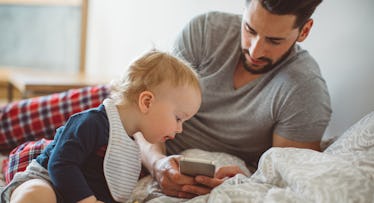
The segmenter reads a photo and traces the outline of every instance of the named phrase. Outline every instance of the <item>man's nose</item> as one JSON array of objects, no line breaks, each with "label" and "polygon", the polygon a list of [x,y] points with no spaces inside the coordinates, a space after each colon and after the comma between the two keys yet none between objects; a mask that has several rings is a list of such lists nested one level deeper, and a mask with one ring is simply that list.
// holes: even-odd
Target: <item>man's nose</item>
[{"label": "man's nose", "polygon": [[249,51],[250,55],[252,58],[256,59],[260,58],[264,56],[264,44],[263,40],[258,37],[257,37],[252,40],[252,41],[248,51]]}]

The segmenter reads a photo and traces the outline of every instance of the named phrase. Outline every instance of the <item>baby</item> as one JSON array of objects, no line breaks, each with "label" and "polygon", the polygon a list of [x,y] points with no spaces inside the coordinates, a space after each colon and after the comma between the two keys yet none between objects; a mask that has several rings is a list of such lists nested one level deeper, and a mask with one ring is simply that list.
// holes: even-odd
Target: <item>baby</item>
[{"label": "baby", "polygon": [[163,52],[152,50],[134,61],[120,80],[112,82],[110,98],[106,99],[100,106],[71,116],[65,125],[57,129],[53,142],[35,159],[31,163],[24,172],[17,173],[10,184],[1,192],[1,202],[26,202],[30,203],[75,202],[83,203],[94,202],[125,202],[129,197],[137,182],[141,169],[140,150],[137,142],[144,139],[150,143],[164,142],[175,137],[176,133],[182,132],[182,124],[197,112],[201,103],[201,90],[196,72],[189,65],[177,58]]}]

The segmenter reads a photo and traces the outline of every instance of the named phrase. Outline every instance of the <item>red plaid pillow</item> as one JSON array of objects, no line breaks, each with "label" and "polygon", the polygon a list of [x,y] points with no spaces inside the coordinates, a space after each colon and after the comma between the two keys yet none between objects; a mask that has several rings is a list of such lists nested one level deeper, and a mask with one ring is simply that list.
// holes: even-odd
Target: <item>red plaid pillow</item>
[{"label": "red plaid pillow", "polygon": [[39,155],[42,151],[52,140],[47,140],[43,138],[44,139],[42,139],[38,141],[30,141],[20,145],[11,151],[11,152],[8,159],[3,160],[3,166],[2,171],[5,177],[5,180],[7,184],[12,180],[15,174],[15,173],[19,172],[24,171],[30,162]]},{"label": "red plaid pillow", "polygon": [[64,124],[71,115],[84,110],[98,106],[109,94],[109,87],[107,86],[100,85],[71,90],[46,96],[27,99],[11,103],[0,108],[0,150],[2,151],[11,149],[27,141],[34,141],[42,138],[53,139],[55,131],[58,127]]}]

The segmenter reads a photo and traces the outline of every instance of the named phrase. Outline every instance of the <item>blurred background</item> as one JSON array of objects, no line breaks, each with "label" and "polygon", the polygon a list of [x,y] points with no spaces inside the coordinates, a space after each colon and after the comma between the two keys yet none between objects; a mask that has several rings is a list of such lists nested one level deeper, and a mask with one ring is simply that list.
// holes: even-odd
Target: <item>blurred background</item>
[{"label": "blurred background", "polygon": [[[169,50],[177,34],[192,16],[208,11],[217,10],[241,14],[244,7],[244,0],[161,0],[153,1],[139,0],[135,1],[125,0],[23,0],[0,0],[0,75],[1,98],[7,103],[10,95],[13,99],[18,99],[33,96],[25,93],[31,80],[25,77],[16,77],[27,72],[27,76],[33,75],[29,71],[46,73],[36,81],[53,79],[42,84],[49,87],[58,81],[55,76],[63,81],[68,81],[65,88],[69,88],[106,82],[122,73],[130,62],[141,53],[154,47],[163,50]],[[319,63],[323,75],[326,80],[332,100],[333,118],[326,132],[327,136],[335,136],[339,135],[360,118],[374,110],[374,82],[373,78],[374,74],[374,43],[371,36],[374,31],[373,15],[374,1],[370,0],[324,0],[313,16],[315,20],[311,33],[307,40],[300,45],[309,50]],[[8,79],[14,81],[13,89],[9,87]],[[18,87],[18,81],[25,82]],[[40,91],[42,95],[50,92]],[[14,93],[9,95],[9,88]],[[73,75],[79,75],[75,80]]]}]

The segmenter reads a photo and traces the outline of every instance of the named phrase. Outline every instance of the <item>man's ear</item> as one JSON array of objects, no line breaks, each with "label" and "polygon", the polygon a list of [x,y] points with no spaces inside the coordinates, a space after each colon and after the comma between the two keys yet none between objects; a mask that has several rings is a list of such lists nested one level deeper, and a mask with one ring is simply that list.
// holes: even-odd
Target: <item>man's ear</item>
[{"label": "man's ear", "polygon": [[139,108],[142,113],[147,113],[152,104],[154,100],[154,94],[152,92],[148,91],[144,91],[139,94],[138,103]]},{"label": "man's ear", "polygon": [[305,40],[309,34],[311,29],[313,25],[313,19],[309,19],[304,25],[303,28],[302,28],[297,40],[299,42],[301,42]]}]

